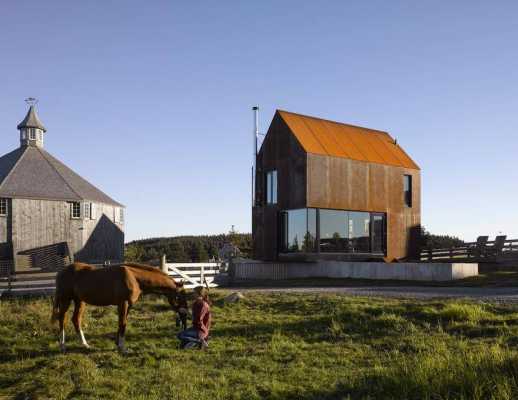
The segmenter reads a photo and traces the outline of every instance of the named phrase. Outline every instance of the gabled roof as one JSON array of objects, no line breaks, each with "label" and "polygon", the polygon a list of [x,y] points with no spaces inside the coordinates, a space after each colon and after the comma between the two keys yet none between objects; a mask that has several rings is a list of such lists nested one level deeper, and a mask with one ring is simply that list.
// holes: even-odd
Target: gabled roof
[{"label": "gabled roof", "polygon": [[123,206],[114,200],[91,184],[44,150],[36,146],[25,146],[17,149],[5,155],[0,158],[0,197],[27,198],[76,201],[87,200],[119,206]]},{"label": "gabled roof", "polygon": [[276,111],[286,123],[305,151],[309,153],[345,158],[414,169],[420,169],[417,165],[394,140],[387,132],[380,131],[341,123],[280,110]]},{"label": "gabled roof", "polygon": [[33,128],[37,128],[42,130],[46,133],[46,129],[40,120],[33,105],[31,105],[23,121],[18,124],[17,129],[32,127]]}]

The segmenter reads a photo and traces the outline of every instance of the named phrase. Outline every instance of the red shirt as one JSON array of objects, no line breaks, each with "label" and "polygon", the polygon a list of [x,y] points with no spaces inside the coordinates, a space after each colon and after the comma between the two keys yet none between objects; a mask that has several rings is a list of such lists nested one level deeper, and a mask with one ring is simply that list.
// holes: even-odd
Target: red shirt
[{"label": "red shirt", "polygon": [[192,306],[192,313],[193,327],[197,329],[200,338],[205,339],[208,337],[211,324],[211,315],[210,308],[209,304],[205,301],[201,299],[197,299]]}]

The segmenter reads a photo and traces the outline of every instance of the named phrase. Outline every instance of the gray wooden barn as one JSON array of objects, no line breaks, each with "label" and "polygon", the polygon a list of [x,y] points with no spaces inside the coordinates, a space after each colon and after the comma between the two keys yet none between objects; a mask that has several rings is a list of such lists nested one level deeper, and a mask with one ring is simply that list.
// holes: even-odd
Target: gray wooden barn
[{"label": "gray wooden barn", "polygon": [[107,261],[117,262],[123,260],[124,248],[124,206],[116,201],[88,182],[46,151],[43,147],[46,130],[37,115],[34,105],[30,105],[27,115],[17,127],[20,135],[20,147],[0,158],[0,260],[3,265],[12,265],[16,271],[39,269],[50,270],[61,267],[74,260],[92,263],[99,263]]}]

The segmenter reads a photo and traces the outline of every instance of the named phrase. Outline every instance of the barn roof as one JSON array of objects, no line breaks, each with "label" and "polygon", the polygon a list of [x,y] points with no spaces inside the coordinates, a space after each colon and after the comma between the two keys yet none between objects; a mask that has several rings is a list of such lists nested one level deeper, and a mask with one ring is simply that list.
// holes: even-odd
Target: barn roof
[{"label": "barn roof", "polygon": [[0,158],[0,197],[27,198],[76,201],[87,200],[119,206],[123,206],[114,200],[91,184],[44,150],[36,146],[23,146],[5,155]]},{"label": "barn roof", "polygon": [[33,128],[37,128],[42,130],[46,133],[46,129],[40,120],[33,105],[31,105],[23,121],[18,124],[17,129],[26,128],[30,127]]},{"label": "barn roof", "polygon": [[395,141],[387,132],[380,131],[303,115],[281,110],[276,111],[287,125],[307,153],[346,158],[413,169],[420,169],[417,165]]}]

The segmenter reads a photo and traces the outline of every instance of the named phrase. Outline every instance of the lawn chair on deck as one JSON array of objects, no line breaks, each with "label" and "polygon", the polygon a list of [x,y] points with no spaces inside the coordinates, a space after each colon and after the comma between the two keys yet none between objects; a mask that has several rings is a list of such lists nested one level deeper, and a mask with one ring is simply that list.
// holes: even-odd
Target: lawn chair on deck
[{"label": "lawn chair on deck", "polygon": [[476,241],[475,245],[469,248],[468,251],[468,257],[471,258],[471,257],[478,258],[485,257],[486,255],[487,245],[486,247],[489,237],[490,236],[479,236]]},{"label": "lawn chair on deck", "polygon": [[493,246],[487,248],[487,256],[490,257],[495,257],[495,261],[502,253],[507,237],[506,235],[502,235],[500,236],[496,236]]}]

